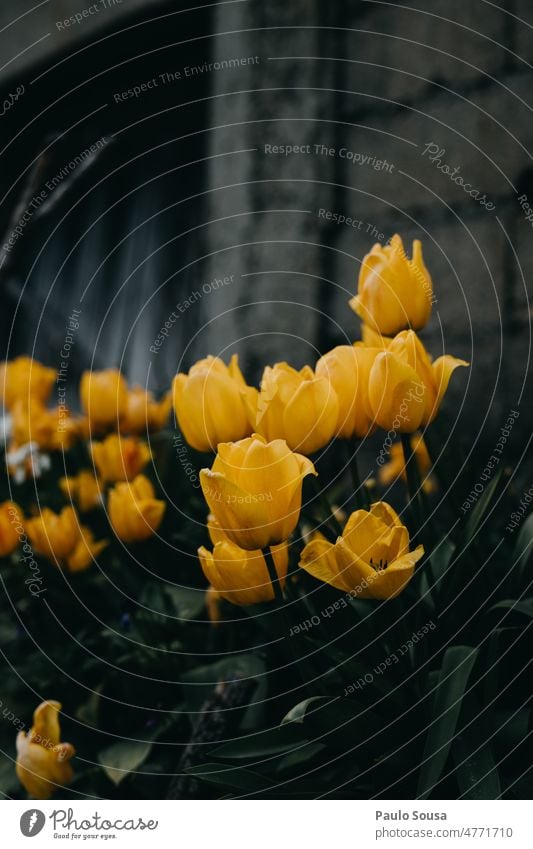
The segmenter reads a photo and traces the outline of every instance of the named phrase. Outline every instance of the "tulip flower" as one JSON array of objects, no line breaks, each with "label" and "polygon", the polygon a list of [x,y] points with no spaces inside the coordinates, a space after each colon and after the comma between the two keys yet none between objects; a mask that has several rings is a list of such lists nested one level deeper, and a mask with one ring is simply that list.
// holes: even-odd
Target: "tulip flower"
[{"label": "tulip flower", "polygon": [[116,434],[110,434],[101,442],[91,442],[91,450],[93,459],[102,480],[106,482],[112,482],[128,480],[138,475],[150,460],[151,455],[147,444],[136,437],[122,437]]},{"label": "tulip flower", "polygon": [[127,415],[128,405],[128,389],[126,381],[118,369],[108,369],[101,371],[87,371],[83,373],[80,383],[80,398],[82,407],[89,419],[91,429],[98,431],[117,427],[120,419]]},{"label": "tulip flower", "polygon": [[419,428],[423,420],[425,407],[425,387],[415,370],[401,358],[388,351],[377,353],[370,372],[368,387],[368,400],[370,411],[377,424],[385,430],[403,433],[413,432]]},{"label": "tulip flower", "polygon": [[143,475],[139,475],[130,483],[118,483],[109,493],[108,502],[109,516],[112,527],[119,538],[126,543],[143,541],[154,535],[161,524],[166,507],[166,502],[155,499],[155,491],[150,481]]},{"label": "tulip flower", "polygon": [[4,407],[11,410],[16,401],[21,400],[27,403],[31,397],[45,405],[48,399],[57,375],[56,370],[45,366],[29,357],[22,356],[10,361],[0,363],[0,393],[3,399]]},{"label": "tulip flower", "polygon": [[362,341],[354,343],[355,348],[362,345],[366,347],[377,348],[381,350],[387,350],[394,337],[383,336],[380,332],[373,329],[368,325],[362,322],[361,331]]},{"label": "tulip flower", "polygon": [[19,399],[14,404],[11,411],[12,447],[16,448],[31,443],[35,444],[43,451],[52,451],[69,450],[80,435],[79,421],[71,416],[66,407],[47,408],[39,401],[32,399],[30,401]]},{"label": "tulip flower", "polygon": [[[299,371],[284,362],[265,368],[258,397],[249,406],[255,422],[255,431],[269,440],[284,439],[291,450],[298,451],[307,455],[322,449],[336,433],[339,404],[336,393],[330,381],[323,376],[317,376],[310,367],[306,366]],[[255,403],[255,411],[251,408]]]},{"label": "tulip flower", "polygon": [[33,724],[29,732],[19,731],[16,740],[17,757],[16,764],[16,772],[19,780],[31,797],[44,800],[49,799],[55,791],[70,784],[74,775],[70,761],[75,754],[75,748],[69,743],[60,743],[61,734],[58,716],[62,706],[58,701],[47,701],[41,703],[33,713]]},{"label": "tulip flower", "polygon": [[5,501],[0,506],[0,557],[6,557],[12,553],[17,547],[20,540],[20,536],[24,531],[24,520],[20,508],[13,501]]},{"label": "tulip flower", "polygon": [[387,245],[375,244],[362,261],[359,277],[358,295],[350,300],[350,305],[360,318],[374,329],[385,335],[392,335],[405,328],[409,327],[417,330],[423,328],[429,320],[433,297],[432,282],[428,271],[423,261],[421,242],[416,239],[413,243],[413,258],[409,259],[406,255],[401,237],[395,234]]},{"label": "tulip flower", "polygon": [[102,502],[101,483],[92,471],[88,470],[81,470],[76,477],[62,477],[59,481],[59,486],[65,496],[76,503],[81,512],[86,512],[100,506]]},{"label": "tulip flower", "polygon": [[126,411],[120,422],[120,429],[121,433],[138,434],[162,430],[165,426],[168,420],[172,406],[172,399],[170,391],[158,402],[154,400],[152,393],[145,390],[141,387],[134,387],[128,390]]},{"label": "tulip flower", "polygon": [[249,416],[246,399],[256,394],[256,390],[247,385],[239,368],[237,355],[233,355],[228,367],[221,359],[211,356],[201,360],[193,365],[188,374],[180,373],[173,380],[173,404],[179,426],[187,442],[195,449],[202,452],[215,451],[219,443],[238,440],[249,435],[252,431],[252,423]]},{"label": "tulip flower", "polygon": [[389,352],[404,362],[417,373],[419,382],[425,386],[424,409],[420,424],[426,425],[433,421],[439,410],[453,372],[456,368],[469,365],[466,361],[447,355],[441,356],[433,363],[423,344],[414,331],[410,330],[397,334],[388,347]]},{"label": "tulip flower", "polygon": [[212,542],[213,546],[218,542],[228,540],[224,532],[220,526],[214,515],[210,513],[207,518],[207,528],[211,542]]},{"label": "tulip flower", "polygon": [[369,408],[368,389],[370,370],[380,349],[372,347],[343,345],[335,348],[319,359],[316,366],[316,375],[327,378],[336,393],[339,402],[337,419],[336,436],[343,438],[363,438],[375,431],[375,424]]},{"label": "tulip flower", "polygon": [[[433,476],[429,474],[432,467],[432,462],[427,447],[421,434],[413,434],[410,439],[411,449],[414,455],[420,477],[422,481],[422,490],[428,494],[436,490],[436,484]],[[390,460],[380,467],[378,474],[380,483],[384,486],[391,485],[398,477],[407,482],[407,478],[403,445],[399,442],[395,442],[390,449]]]},{"label": "tulip flower", "polygon": [[228,539],[245,550],[255,550],[285,542],[296,526],[300,514],[303,478],[309,474],[316,474],[313,463],[303,456],[292,452],[283,440],[268,441],[255,433],[252,437],[233,443],[221,443],[218,448],[218,453],[211,470],[203,469],[200,473],[201,486],[209,508]]},{"label": "tulip flower", "polygon": [[26,531],[35,552],[39,555],[43,556],[60,567],[72,572],[84,571],[108,544],[106,540],[96,542],[92,533],[89,529],[79,523],[75,510],[71,507],[64,507],[59,515],[48,508],[43,508],[39,516],[26,520]]},{"label": "tulip flower", "polygon": [[[248,605],[274,601],[275,595],[264,556],[261,550],[250,551],[244,550],[228,540],[215,543],[212,553],[202,546],[198,551],[201,565],[205,576],[219,596],[236,605]],[[288,548],[286,544],[271,547],[271,554],[280,583],[283,588],[288,568]]]},{"label": "tulip flower", "polygon": [[416,564],[424,554],[423,546],[419,545],[413,552],[409,550],[409,533],[392,507],[383,501],[371,505],[370,511],[358,510],[349,517],[342,534],[334,544],[319,536],[306,545],[301,556],[300,567],[319,580],[329,584],[342,591],[363,599],[387,599],[396,597],[405,587],[413,575]]}]

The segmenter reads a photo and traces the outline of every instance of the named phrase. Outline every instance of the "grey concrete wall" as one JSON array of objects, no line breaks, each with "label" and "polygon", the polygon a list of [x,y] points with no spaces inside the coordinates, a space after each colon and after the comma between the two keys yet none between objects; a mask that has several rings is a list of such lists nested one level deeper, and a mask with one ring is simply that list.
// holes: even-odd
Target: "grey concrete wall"
[{"label": "grey concrete wall", "polygon": [[[345,303],[355,288],[360,261],[373,242],[399,232],[408,240],[422,238],[438,301],[424,339],[436,356],[444,350],[472,361],[470,372],[454,379],[449,410],[456,410],[464,400],[475,427],[488,414],[495,428],[518,401],[528,367],[533,233],[517,198],[525,192],[533,206],[533,55],[533,7],[525,1],[505,4],[506,12],[480,0],[430,0],[408,10],[396,4],[350,0],[340,3],[253,1],[218,8],[219,57],[259,55],[257,65],[213,74],[213,125],[212,142],[210,217],[218,222],[210,230],[213,274],[227,270],[243,277],[226,295],[225,307],[232,312],[221,320],[215,298],[204,305],[211,333],[198,342],[223,350],[251,331],[261,337],[238,344],[250,353],[252,363],[288,358],[299,362],[313,360],[313,349],[356,337],[358,322]],[[430,142],[445,150],[440,159],[494,205],[492,212],[468,194],[423,153]],[[356,228],[329,223],[319,216],[320,207],[360,220]],[[311,152],[269,156],[264,145],[309,144]],[[368,160],[360,165],[340,155],[342,147]],[[315,153],[314,144],[325,145],[333,154]],[[387,161],[389,167],[374,168],[371,162]],[[522,417],[523,428],[530,429],[530,418]]]},{"label": "grey concrete wall", "polygon": [[46,61],[60,51],[69,50],[87,38],[98,38],[98,34],[114,23],[143,8],[157,7],[157,0],[43,0],[4,0],[0,6],[0,85],[41,61]]}]

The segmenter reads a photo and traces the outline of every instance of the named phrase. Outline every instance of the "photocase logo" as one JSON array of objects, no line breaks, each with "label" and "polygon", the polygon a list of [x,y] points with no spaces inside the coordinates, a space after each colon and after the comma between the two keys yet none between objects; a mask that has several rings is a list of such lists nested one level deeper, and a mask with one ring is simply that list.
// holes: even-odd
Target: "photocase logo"
[{"label": "photocase logo", "polygon": [[23,813],[20,819],[20,828],[23,835],[27,837],[33,837],[40,833],[44,826],[46,821],[45,813],[37,809],[32,809]]}]

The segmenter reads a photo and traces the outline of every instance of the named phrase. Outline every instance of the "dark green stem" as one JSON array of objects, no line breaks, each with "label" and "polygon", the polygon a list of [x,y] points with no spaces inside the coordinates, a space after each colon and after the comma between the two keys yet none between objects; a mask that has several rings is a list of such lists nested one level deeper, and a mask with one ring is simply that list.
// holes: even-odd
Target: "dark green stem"
[{"label": "dark green stem", "polygon": [[412,449],[411,440],[411,434],[401,434],[401,438],[403,451],[406,474],[409,499],[408,503],[411,509],[415,526],[415,530],[418,532],[420,528],[420,521],[418,503],[418,496],[420,485],[416,457]]},{"label": "dark green stem", "polygon": [[357,443],[354,441],[348,443],[350,475],[351,475],[353,490],[353,494],[356,506],[360,509],[368,510],[369,504],[368,494],[365,486],[361,483],[357,455]]},{"label": "dark green stem", "polygon": [[319,480],[313,477],[313,484],[321,506],[324,513],[324,519],[329,524],[335,535],[337,537],[342,535],[342,528],[333,513],[331,509]]},{"label": "dark green stem", "polygon": [[262,551],[269,575],[270,580],[272,585],[275,599],[280,606],[282,606],[284,601],[281,585],[277,572],[271,550],[267,545]]}]

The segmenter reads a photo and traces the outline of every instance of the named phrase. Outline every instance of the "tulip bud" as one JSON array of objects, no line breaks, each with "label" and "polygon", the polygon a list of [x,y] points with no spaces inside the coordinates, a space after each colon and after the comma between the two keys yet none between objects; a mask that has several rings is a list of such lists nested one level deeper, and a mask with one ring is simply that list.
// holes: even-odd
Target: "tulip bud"
[{"label": "tulip bud", "polygon": [[378,348],[344,345],[335,348],[319,359],[316,368],[317,375],[328,379],[339,401],[336,434],[340,438],[363,438],[372,433],[375,428],[368,400],[368,388],[370,371],[376,357],[379,352]]},{"label": "tulip bud", "polygon": [[439,410],[453,372],[457,367],[468,366],[467,362],[449,355],[442,356],[433,363],[423,344],[413,330],[400,332],[390,343],[388,350],[409,365],[417,374],[419,380],[425,387],[424,408],[421,424],[426,425],[433,421]]},{"label": "tulip bud", "polygon": [[119,483],[110,491],[108,499],[109,516],[112,527],[119,538],[126,543],[143,541],[154,535],[160,527],[166,507],[166,502],[155,499],[155,491],[150,481],[144,475],[139,475],[130,483]]},{"label": "tulip bud", "polygon": [[368,396],[370,409],[377,424],[385,430],[403,433],[411,433],[419,428],[423,418],[425,407],[425,388],[416,371],[401,359],[388,351],[378,353],[370,372]]},{"label": "tulip bud", "polygon": [[395,234],[387,245],[375,244],[370,252],[364,257],[359,274],[358,295],[350,300],[350,305],[360,318],[374,329],[385,335],[392,335],[407,327],[421,329],[428,322],[431,312],[433,294],[431,277],[423,261],[421,243],[418,239],[413,242],[413,259],[406,256],[401,237]]},{"label": "tulip bud", "polygon": [[[413,434],[410,438],[410,444],[417,466],[419,475],[422,481],[422,490],[428,494],[432,493],[436,488],[435,478],[429,473],[432,467],[431,459],[423,437],[419,434]],[[399,478],[406,482],[407,476],[403,446],[400,442],[395,442],[390,449],[390,460],[380,467],[378,474],[380,484],[387,487]]]},{"label": "tulip bud", "polygon": [[50,798],[54,792],[70,783],[74,775],[70,761],[75,754],[75,749],[70,743],[60,743],[60,727],[58,715],[62,705],[57,701],[41,702],[33,714],[33,725],[27,735],[25,731],[18,732],[16,743],[17,752],[16,771],[19,780],[31,797],[44,800]]},{"label": "tulip bud", "polygon": [[29,357],[21,356],[12,361],[0,363],[0,392],[2,396],[4,406],[11,410],[15,402],[19,400],[27,404],[31,398],[46,405],[57,374],[56,370],[45,366]]},{"label": "tulip bud", "polygon": [[37,554],[45,557],[60,567],[72,572],[84,571],[108,544],[105,540],[95,542],[92,531],[79,523],[75,510],[71,507],[64,507],[60,514],[56,514],[48,508],[43,508],[39,516],[26,520],[26,531],[34,550]]},{"label": "tulip bud", "polygon": [[135,437],[121,437],[116,434],[110,434],[104,441],[91,443],[91,450],[93,459],[102,480],[106,482],[112,482],[128,480],[138,475],[150,459],[151,455],[147,444]]},{"label": "tulip bud", "polygon": [[310,367],[306,366],[299,371],[295,370],[286,363],[279,363],[272,367],[267,367],[264,372],[257,402],[255,418],[255,431],[269,440],[284,439],[291,450],[298,451],[306,455],[316,452],[329,443],[335,434],[337,423],[339,405],[336,393],[331,383],[322,376],[316,376]]},{"label": "tulip bud", "polygon": [[80,384],[80,396],[82,407],[89,419],[91,428],[98,431],[117,427],[120,419],[127,414],[128,400],[128,390],[126,381],[118,369],[107,369],[102,371],[83,372]]},{"label": "tulip bud", "polygon": [[[198,553],[203,571],[213,590],[221,597],[236,605],[250,605],[274,600],[274,592],[263,553],[257,550],[253,551],[244,550],[227,540],[216,543],[212,553],[203,547],[199,548]],[[288,546],[284,544],[270,548],[272,557],[282,588],[284,584],[288,567]]]},{"label": "tulip bud", "polygon": [[211,470],[203,469],[200,474],[201,486],[209,508],[226,537],[236,545],[247,550],[257,550],[286,541],[296,526],[300,514],[303,477],[309,474],[317,474],[310,460],[291,451],[283,440],[268,441],[256,434],[251,437],[235,443],[223,443],[219,445],[218,453]]},{"label": "tulip bud", "polygon": [[101,505],[102,501],[101,483],[92,471],[86,470],[81,470],[77,476],[71,477],[64,477],[59,480],[59,486],[65,496],[76,503],[81,512],[87,512]]},{"label": "tulip bud", "polygon": [[238,365],[237,355],[233,355],[228,367],[221,359],[210,356],[197,362],[190,370],[188,374],[179,373],[173,380],[173,404],[180,429],[188,443],[196,450],[204,452],[215,451],[220,442],[239,440],[251,433],[252,427],[247,408],[246,398],[257,393],[253,388],[247,386]]},{"label": "tulip bud", "polygon": [[171,392],[167,393],[161,401],[156,402],[151,392],[146,391],[139,386],[128,390],[126,411],[120,422],[120,433],[139,434],[162,430],[167,423],[172,405]]},{"label": "tulip bud", "polygon": [[20,534],[24,532],[23,519],[22,513],[18,505],[11,501],[5,501],[0,506],[0,557],[6,557],[12,553],[18,546],[20,538]]}]

